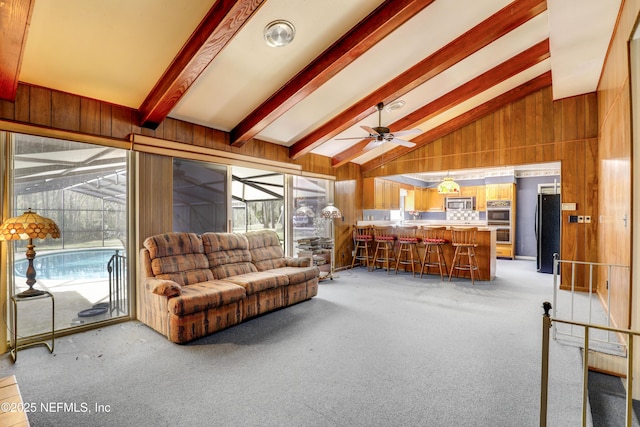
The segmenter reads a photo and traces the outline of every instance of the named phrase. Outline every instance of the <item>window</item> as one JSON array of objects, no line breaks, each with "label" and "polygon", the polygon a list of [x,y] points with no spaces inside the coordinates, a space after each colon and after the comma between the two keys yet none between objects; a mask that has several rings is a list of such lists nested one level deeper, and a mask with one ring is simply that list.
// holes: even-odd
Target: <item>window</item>
[{"label": "window", "polygon": [[312,178],[300,176],[293,176],[293,187],[292,191],[293,209],[292,216],[293,228],[293,255],[297,254],[297,247],[296,242],[300,239],[307,237],[330,237],[330,225],[328,221],[320,216],[320,212],[329,202],[333,201],[333,182],[329,180],[317,178]]},{"label": "window", "polygon": [[[10,192],[12,203],[11,216],[18,216],[30,208],[40,215],[55,220],[61,232],[61,239],[35,239],[36,288],[48,290],[53,294],[56,302],[55,319],[57,330],[128,315],[129,311],[128,277],[126,268],[128,223],[127,152],[121,149],[30,135],[13,134],[10,138],[12,155]],[[12,241],[14,270],[10,275],[10,293],[18,293],[27,288],[25,275],[27,264],[25,257],[26,241]],[[23,337],[42,333],[38,320],[43,314],[46,322],[46,312],[38,313],[37,306],[33,305],[35,313],[23,314],[22,310],[30,310],[31,303],[21,306],[20,318],[29,318],[30,322],[20,322],[18,334]],[[113,269],[113,260],[119,261],[123,268]]]},{"label": "window", "polygon": [[281,173],[243,167],[232,166],[232,188],[233,232],[240,232],[267,229],[273,230],[277,232],[282,243],[285,237],[284,228],[284,175]]},{"label": "window", "polygon": [[174,159],[173,172],[173,231],[192,232],[200,234],[207,232],[226,232],[227,214],[227,167],[223,165],[218,165],[211,163],[179,159]]}]

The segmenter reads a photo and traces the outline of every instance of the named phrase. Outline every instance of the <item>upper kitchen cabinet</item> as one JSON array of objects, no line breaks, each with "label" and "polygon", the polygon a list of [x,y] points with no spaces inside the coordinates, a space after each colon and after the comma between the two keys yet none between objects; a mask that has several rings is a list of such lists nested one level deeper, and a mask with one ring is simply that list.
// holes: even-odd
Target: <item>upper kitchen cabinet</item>
[{"label": "upper kitchen cabinet", "polygon": [[465,187],[461,187],[460,192],[460,197],[476,197],[477,187],[475,186],[467,186]]},{"label": "upper kitchen cabinet", "polygon": [[400,184],[395,182],[374,178],[364,178],[363,183],[364,196],[363,205],[363,209],[374,209],[395,210],[400,209]]},{"label": "upper kitchen cabinet", "polygon": [[486,211],[486,191],[485,186],[479,186],[477,187],[476,198],[476,210],[479,211]]},{"label": "upper kitchen cabinet", "polygon": [[486,184],[486,200],[512,200],[515,193],[514,188],[516,184],[509,183],[504,184]]},{"label": "upper kitchen cabinet", "polygon": [[444,211],[444,207],[445,195],[438,193],[437,188],[430,188],[428,192],[429,198],[428,210],[433,211]]}]

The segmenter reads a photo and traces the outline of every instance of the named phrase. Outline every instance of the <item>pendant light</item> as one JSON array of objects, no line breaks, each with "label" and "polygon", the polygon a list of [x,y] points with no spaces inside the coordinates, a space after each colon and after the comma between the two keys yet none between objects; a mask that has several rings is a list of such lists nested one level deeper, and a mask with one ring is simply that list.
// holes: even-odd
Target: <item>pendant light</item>
[{"label": "pendant light", "polygon": [[443,181],[438,185],[437,189],[439,194],[460,194],[460,185],[448,176],[443,179]]}]

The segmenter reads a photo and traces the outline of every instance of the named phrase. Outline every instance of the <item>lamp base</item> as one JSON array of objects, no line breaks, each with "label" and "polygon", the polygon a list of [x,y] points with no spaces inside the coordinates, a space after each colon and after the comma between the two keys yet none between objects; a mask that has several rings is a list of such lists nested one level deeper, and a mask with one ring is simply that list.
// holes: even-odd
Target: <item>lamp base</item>
[{"label": "lamp base", "polygon": [[26,298],[31,297],[40,296],[45,294],[45,291],[30,288],[16,295],[15,296],[19,298]]}]

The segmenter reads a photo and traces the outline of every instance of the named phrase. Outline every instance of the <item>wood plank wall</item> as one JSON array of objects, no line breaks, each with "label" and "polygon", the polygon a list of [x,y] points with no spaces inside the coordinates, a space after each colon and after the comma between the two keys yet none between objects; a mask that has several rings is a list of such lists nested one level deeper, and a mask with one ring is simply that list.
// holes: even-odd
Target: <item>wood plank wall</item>
[{"label": "wood plank wall", "polygon": [[[600,243],[597,248],[598,257],[601,262],[614,264],[631,265],[632,229],[632,144],[631,99],[628,43],[636,27],[640,11],[640,0],[629,0],[624,2],[609,49],[597,93],[599,102],[598,109],[599,136],[598,159],[600,167],[600,191],[598,195],[600,208],[598,239]],[[638,293],[632,291],[631,274],[623,269],[614,269],[608,290],[603,276],[599,280],[598,292],[603,300],[611,298],[611,314],[615,325],[621,328],[631,327],[632,305],[631,295]],[[636,319],[635,330],[640,326],[640,319]]]},{"label": "wood plank wall", "polygon": [[0,100],[0,119],[55,129],[128,141],[129,134],[134,133],[204,147],[270,160],[301,165],[305,171],[329,175],[336,175],[327,157],[310,154],[296,161],[289,159],[288,148],[258,140],[253,140],[241,147],[229,146],[229,133],[178,120],[167,118],[155,131],[137,126],[137,110],[31,85],[19,84],[15,102]]},{"label": "wood plank wall", "polygon": [[[597,109],[597,98],[595,93],[554,101],[551,88],[547,87],[478,120],[363,175],[367,177],[471,168],[504,166],[557,161],[561,161],[562,201],[577,203],[577,212],[563,211],[561,258],[582,261],[597,261],[597,221],[587,224],[569,224],[567,215],[589,215],[597,219],[598,213]],[[576,278],[577,289],[585,290],[588,285],[583,267],[578,268]],[[361,219],[362,211],[354,208],[357,216]],[[562,277],[569,277],[568,271],[564,269]],[[357,191],[362,194],[361,184]],[[342,179],[338,173],[338,181]]]}]

